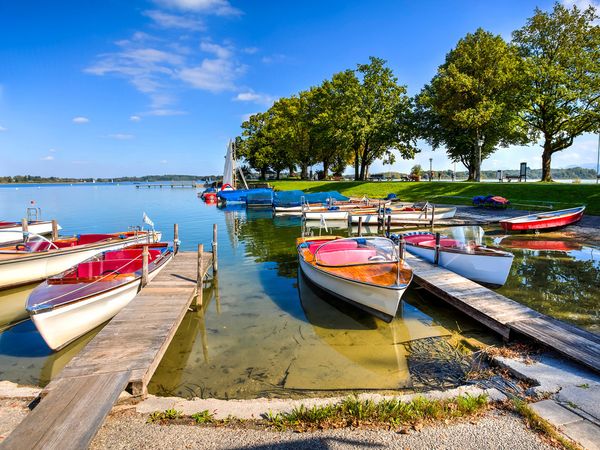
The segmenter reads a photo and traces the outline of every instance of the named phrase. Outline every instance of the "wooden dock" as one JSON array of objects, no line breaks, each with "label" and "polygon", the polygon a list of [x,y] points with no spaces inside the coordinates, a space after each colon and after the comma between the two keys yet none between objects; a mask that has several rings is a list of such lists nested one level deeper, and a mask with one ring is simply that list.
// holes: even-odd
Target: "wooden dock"
[{"label": "wooden dock", "polygon": [[0,445],[1,449],[81,449],[87,447],[122,392],[128,388],[135,397],[142,398],[147,394],[147,385],[159,364],[184,316],[193,301],[201,302],[203,281],[212,267],[214,277],[217,267],[216,225],[214,231],[213,252],[203,252],[203,246],[199,245],[199,252],[179,252],[155,278],[93,338],[83,350],[69,362],[44,390],[40,402]]},{"label": "wooden dock", "polygon": [[600,336],[591,333],[538,312],[444,268],[432,264],[407,253],[406,259],[413,269],[415,283],[501,335],[506,341],[517,335],[524,336],[552,349],[593,370],[600,372]]},{"label": "wooden dock", "polygon": [[198,188],[203,186],[195,183],[174,183],[151,183],[137,184],[135,185],[137,189],[142,188]]}]

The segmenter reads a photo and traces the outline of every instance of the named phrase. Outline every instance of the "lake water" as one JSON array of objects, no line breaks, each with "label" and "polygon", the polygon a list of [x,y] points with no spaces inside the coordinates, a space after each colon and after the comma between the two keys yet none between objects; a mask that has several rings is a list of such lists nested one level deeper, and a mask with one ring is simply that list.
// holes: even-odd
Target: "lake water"
[{"label": "lake water", "polygon": [[[496,338],[484,328],[422,291],[409,288],[394,320],[389,325],[332,299],[323,297],[298,275],[294,242],[301,232],[300,220],[292,218],[272,218],[270,211],[220,210],[199,200],[194,189],[137,189],[131,185],[86,185],[82,186],[0,187],[0,219],[19,220],[32,199],[41,207],[44,219],[56,218],[63,227],[62,234],[117,231],[141,224],[142,213],[146,211],[166,240],[172,239],[173,222],[179,224],[183,250],[194,250],[199,242],[209,245],[213,222],[219,226],[219,273],[217,279],[206,287],[204,306],[187,314],[150,384],[150,391],[157,394],[227,398],[252,398],[260,396],[300,396],[309,394],[364,389],[385,390],[414,388],[415,378],[409,366],[410,355],[406,343],[424,338],[446,339],[453,343],[463,340],[497,343]],[[515,252],[515,260],[508,282],[499,292],[537,309],[598,333],[600,320],[599,302],[596,290],[600,282],[600,251],[562,232],[550,235],[504,237],[498,229],[488,228],[484,239]],[[26,320],[0,333],[0,378],[26,384],[45,384],[96,334],[96,330],[56,353],[49,350],[30,321]],[[9,291],[0,291],[0,325],[23,319],[23,303],[34,285]],[[341,234],[346,230],[329,230]]]}]

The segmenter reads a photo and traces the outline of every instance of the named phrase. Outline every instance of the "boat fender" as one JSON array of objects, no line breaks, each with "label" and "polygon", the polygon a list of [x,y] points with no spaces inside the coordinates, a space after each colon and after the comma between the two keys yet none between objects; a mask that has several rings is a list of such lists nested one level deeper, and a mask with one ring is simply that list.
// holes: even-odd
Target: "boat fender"
[{"label": "boat fender", "polygon": [[120,234],[118,237],[121,239],[126,239],[127,236],[123,234]]},{"label": "boat fender", "polygon": [[340,209],[339,206],[330,206],[328,209],[328,210],[333,211],[339,210]]},{"label": "boat fender", "polygon": [[386,208],[385,211],[387,214],[391,214],[392,213],[392,209],[390,208]]},{"label": "boat fender", "polygon": [[366,245],[367,241],[365,238],[358,238],[354,240],[359,244],[357,245]]},{"label": "boat fender", "polygon": [[309,246],[310,245],[306,242],[302,242],[304,243],[299,244],[299,248],[308,248]]}]

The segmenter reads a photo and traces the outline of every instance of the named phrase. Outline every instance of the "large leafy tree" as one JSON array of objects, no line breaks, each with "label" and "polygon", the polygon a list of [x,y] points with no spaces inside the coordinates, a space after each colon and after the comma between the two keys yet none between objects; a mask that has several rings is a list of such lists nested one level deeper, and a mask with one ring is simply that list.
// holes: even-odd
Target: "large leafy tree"
[{"label": "large leafy tree", "polygon": [[572,145],[574,138],[586,132],[592,132],[600,130],[600,28],[595,22],[599,17],[593,6],[583,11],[575,6],[569,9],[557,2],[550,13],[536,9],[534,16],[529,19],[524,27],[513,33],[513,41],[525,61],[525,73],[528,81],[527,104],[522,115],[528,126],[543,140],[542,169],[542,181],[551,181],[551,158],[554,153],[565,149]]},{"label": "large leafy tree", "polygon": [[[445,146],[450,160],[463,163],[468,170],[469,180],[478,179],[480,171],[479,151],[483,160],[490,156],[498,147],[525,143],[528,137],[523,123],[519,116],[522,99],[521,93],[523,84],[521,62],[515,50],[501,38],[480,28],[474,33],[470,33],[460,40],[455,48],[449,52],[444,63],[438,69],[438,73],[417,97],[417,110],[415,114],[422,135],[434,148]],[[478,141],[482,142],[480,150]]]}]

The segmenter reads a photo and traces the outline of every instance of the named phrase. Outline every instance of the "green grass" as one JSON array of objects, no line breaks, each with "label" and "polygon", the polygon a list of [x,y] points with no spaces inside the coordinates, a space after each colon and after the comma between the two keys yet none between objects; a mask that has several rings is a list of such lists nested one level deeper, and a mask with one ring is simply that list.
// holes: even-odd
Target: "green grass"
[{"label": "green grass", "polygon": [[197,413],[191,415],[191,417],[197,424],[201,424],[210,423],[214,422],[214,415],[207,410],[204,410]]},{"label": "green grass", "polygon": [[350,397],[336,404],[308,407],[302,405],[289,412],[276,414],[268,413],[263,418],[277,429],[286,429],[291,428],[298,431],[319,428],[336,428],[361,425],[397,427],[435,421],[455,419],[473,416],[487,408],[488,403],[486,395],[475,396],[465,395],[451,399],[441,400],[418,397],[408,403],[393,399],[377,402]]},{"label": "green grass", "polygon": [[600,215],[600,185],[590,184],[544,183],[499,183],[443,182],[404,182],[316,181],[293,181],[270,181],[276,190],[303,190],[307,192],[313,192],[335,190],[345,195],[359,197],[365,195],[372,198],[383,198],[389,193],[395,193],[399,199],[406,201],[429,201],[440,203],[470,205],[472,197],[479,195],[498,195],[509,199],[514,208],[527,210],[542,209],[562,209],[582,205],[587,205],[586,214]]},{"label": "green grass", "polygon": [[151,413],[148,418],[147,422],[150,423],[157,422],[161,422],[178,419],[182,417],[182,412],[174,409],[169,409],[162,411],[156,411]]}]

